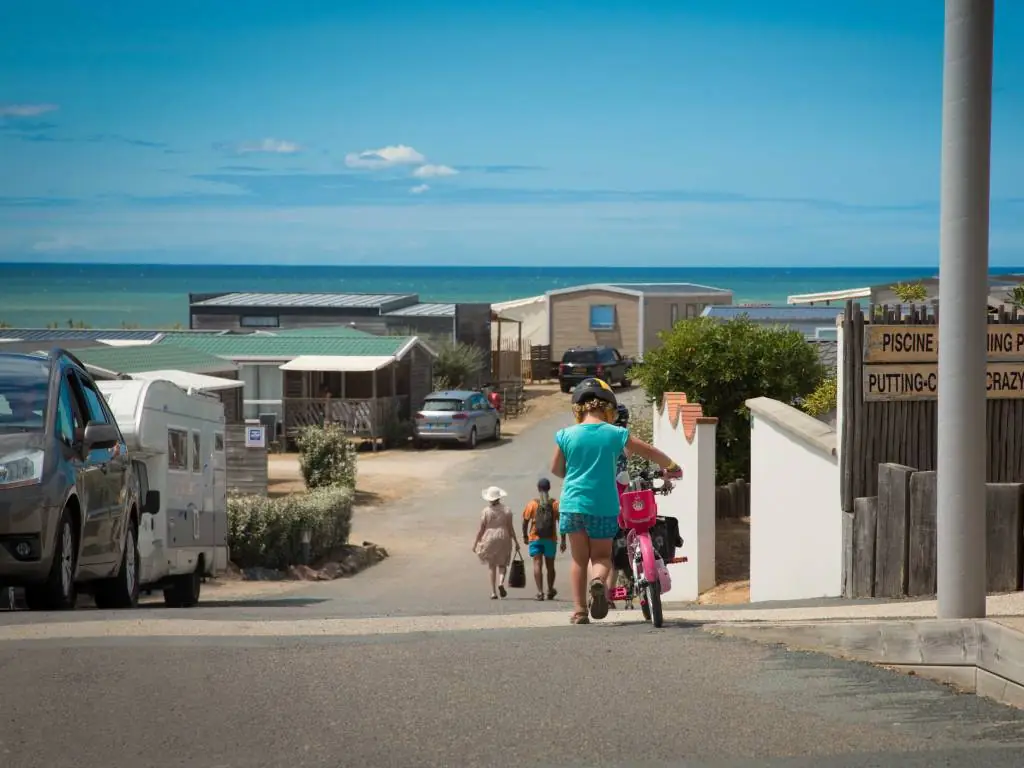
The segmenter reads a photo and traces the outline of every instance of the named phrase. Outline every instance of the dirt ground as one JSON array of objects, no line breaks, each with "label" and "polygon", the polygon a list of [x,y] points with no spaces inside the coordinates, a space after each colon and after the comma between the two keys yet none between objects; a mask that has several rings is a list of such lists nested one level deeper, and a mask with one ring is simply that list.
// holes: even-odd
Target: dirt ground
[{"label": "dirt ground", "polygon": [[702,604],[735,604],[749,602],[750,550],[750,517],[735,519],[721,519],[716,521],[716,587],[701,595],[698,602]]}]

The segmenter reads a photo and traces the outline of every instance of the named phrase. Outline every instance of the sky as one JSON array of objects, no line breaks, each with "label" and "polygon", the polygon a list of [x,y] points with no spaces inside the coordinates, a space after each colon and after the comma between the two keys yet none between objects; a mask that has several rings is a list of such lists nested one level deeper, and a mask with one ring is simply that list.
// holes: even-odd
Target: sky
[{"label": "sky", "polygon": [[[472,0],[370,1],[91,0],[6,3],[0,16],[0,261],[195,263],[636,266],[810,266],[937,265],[944,11],[942,0],[730,0],[486,2]],[[1024,265],[1024,1],[996,3],[990,260],[993,265]]]}]

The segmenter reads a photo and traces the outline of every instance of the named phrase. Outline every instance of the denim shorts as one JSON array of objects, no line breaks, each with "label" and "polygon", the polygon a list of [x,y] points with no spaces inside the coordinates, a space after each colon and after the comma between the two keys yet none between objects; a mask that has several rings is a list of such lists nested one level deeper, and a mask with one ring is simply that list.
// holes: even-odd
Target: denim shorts
[{"label": "denim shorts", "polygon": [[561,513],[559,520],[559,533],[568,535],[580,531],[585,532],[589,538],[598,540],[613,539],[617,534],[619,530],[617,517],[570,513]]}]

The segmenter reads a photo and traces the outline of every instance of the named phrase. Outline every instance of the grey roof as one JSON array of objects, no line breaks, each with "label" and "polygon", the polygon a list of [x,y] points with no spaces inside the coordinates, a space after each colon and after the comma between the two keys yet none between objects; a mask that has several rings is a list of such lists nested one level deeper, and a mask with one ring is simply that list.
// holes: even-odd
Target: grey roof
[{"label": "grey roof", "polygon": [[834,340],[816,339],[806,339],[807,343],[811,344],[815,347],[819,357],[820,362],[830,371],[836,371],[838,359],[838,341]]},{"label": "grey roof", "polygon": [[813,306],[796,305],[790,306],[747,307],[734,305],[711,305],[706,307],[702,314],[707,317],[726,320],[745,315],[753,322],[765,321],[785,323],[786,322],[820,322],[834,324],[837,317],[844,312],[845,306],[832,305],[828,306],[817,305]]},{"label": "grey roof", "polygon": [[377,308],[397,302],[415,302],[419,297],[415,294],[362,294],[330,293],[229,293],[194,302],[192,307],[204,307],[221,306],[225,307],[298,308]]},{"label": "grey roof", "polygon": [[95,329],[60,329],[18,328],[2,328],[0,332],[0,339],[14,339],[26,341],[90,340],[95,341],[99,339],[122,340],[134,340],[145,341],[154,339],[164,332],[157,330]]},{"label": "grey roof", "polygon": [[686,294],[731,293],[728,289],[689,283],[611,283],[612,287],[636,291],[643,293]]},{"label": "grey roof", "polygon": [[0,353],[26,353],[47,352],[56,347],[73,352],[78,349],[95,347],[97,343],[95,339],[66,339],[57,341],[35,340],[0,341]]},{"label": "grey roof", "polygon": [[456,305],[453,303],[418,303],[408,306],[386,312],[386,316],[424,316],[447,317],[454,317],[456,312]]}]

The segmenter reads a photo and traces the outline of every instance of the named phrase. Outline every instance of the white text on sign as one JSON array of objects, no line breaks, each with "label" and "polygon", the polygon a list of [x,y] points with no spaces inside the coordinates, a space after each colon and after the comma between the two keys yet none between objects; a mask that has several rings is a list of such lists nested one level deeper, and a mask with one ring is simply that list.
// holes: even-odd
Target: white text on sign
[{"label": "white text on sign", "polygon": [[[864,366],[863,387],[864,400],[868,402],[935,399],[938,394],[938,366],[933,364],[911,365],[868,365]],[[986,372],[986,382],[987,396],[991,399],[1024,399],[1024,363],[989,363]]]}]

